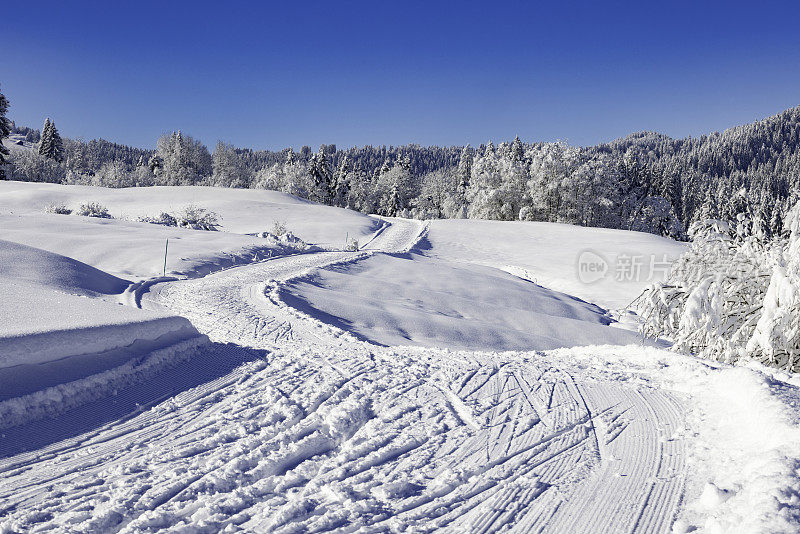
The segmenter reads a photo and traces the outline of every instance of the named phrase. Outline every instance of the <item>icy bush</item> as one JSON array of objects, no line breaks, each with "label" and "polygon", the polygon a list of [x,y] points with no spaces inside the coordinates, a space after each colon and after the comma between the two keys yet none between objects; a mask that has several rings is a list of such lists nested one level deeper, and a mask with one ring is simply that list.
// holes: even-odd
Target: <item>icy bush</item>
[{"label": "icy bush", "polygon": [[209,211],[201,207],[193,205],[188,205],[175,214],[175,218],[178,226],[199,230],[216,231],[220,225],[219,222],[220,217],[215,212]]},{"label": "icy bush", "polygon": [[271,233],[279,237],[283,235],[287,232],[287,228],[285,222],[275,220],[273,224],[273,228]]},{"label": "icy bush", "polygon": [[139,222],[142,222],[167,226],[171,226],[173,227],[178,225],[178,221],[174,216],[170,214],[165,212],[161,212],[159,216],[153,217],[147,216],[139,217]]},{"label": "icy bush", "polygon": [[790,213],[787,223],[792,232],[788,240],[778,238],[765,242],[752,234],[752,226],[747,218],[739,216],[735,227],[721,221],[709,220],[697,222],[689,229],[693,242],[690,250],[675,263],[666,281],[648,287],[633,304],[644,320],[642,331],[645,336],[665,337],[673,341],[675,349],[711,359],[732,363],[741,359],[749,359],[791,371],[800,371],[800,203]]},{"label": "icy bush", "polygon": [[46,214],[47,213],[51,214],[68,215],[72,213],[72,210],[68,208],[63,204],[51,204],[46,206],[44,210]]},{"label": "icy bush", "polygon": [[290,249],[299,250],[304,250],[309,246],[304,241],[289,231],[284,231],[280,236],[272,232],[267,231],[255,234],[255,235],[268,240],[272,244]]},{"label": "icy bush", "polygon": [[98,203],[94,202],[90,202],[82,204],[75,212],[76,215],[91,217],[102,218],[112,218],[108,211],[106,207]]}]

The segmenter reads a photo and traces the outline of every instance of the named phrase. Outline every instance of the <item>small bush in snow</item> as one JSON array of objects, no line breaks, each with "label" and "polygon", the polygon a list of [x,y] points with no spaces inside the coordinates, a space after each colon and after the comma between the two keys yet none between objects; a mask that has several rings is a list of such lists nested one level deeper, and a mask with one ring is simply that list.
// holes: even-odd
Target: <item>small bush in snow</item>
[{"label": "small bush in snow", "polygon": [[98,203],[94,202],[89,202],[81,205],[75,212],[76,215],[91,217],[102,218],[112,218],[108,211],[106,207]]},{"label": "small bush in snow", "polygon": [[286,224],[287,223],[275,220],[273,224],[273,228],[271,233],[279,237],[285,234],[287,230]]},{"label": "small bush in snow", "polygon": [[139,217],[139,222],[142,222],[167,226],[171,226],[173,227],[178,225],[177,219],[172,215],[163,211],[159,216],[153,217],[147,216]]},{"label": "small bush in snow", "polygon": [[45,207],[45,213],[53,214],[68,215],[72,213],[72,210],[68,208],[63,204],[51,204]]},{"label": "small bush in snow", "polygon": [[192,205],[188,205],[174,215],[178,226],[199,230],[216,231],[220,225],[219,222],[219,216],[215,213],[198,206]]},{"label": "small bush in snow", "polygon": [[282,245],[295,250],[304,250],[308,245],[303,240],[296,236],[291,231],[287,231],[279,236],[271,232],[263,232],[255,234],[259,237],[263,238],[276,245]]}]

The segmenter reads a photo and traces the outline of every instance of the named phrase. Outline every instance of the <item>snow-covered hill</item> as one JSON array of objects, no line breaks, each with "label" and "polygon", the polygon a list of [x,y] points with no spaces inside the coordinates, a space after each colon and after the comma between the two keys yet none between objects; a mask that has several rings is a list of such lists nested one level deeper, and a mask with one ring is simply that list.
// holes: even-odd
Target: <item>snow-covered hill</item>
[{"label": "snow-covered hill", "polygon": [[[611,326],[601,307],[616,307],[648,280],[581,280],[575,261],[585,247],[614,262],[632,248],[643,254],[674,255],[683,245],[641,234],[529,223],[381,221],[346,212],[337,218],[309,222],[308,231],[338,235],[360,225],[369,244],[358,252],[317,249],[299,255],[279,256],[198,277],[155,283],[129,302],[186,322],[211,341],[153,351],[143,347],[122,365],[0,403],[0,532],[218,532],[385,531],[518,532],[798,532],[799,525],[800,379],[756,366],[729,367],[642,345],[628,332]],[[30,197],[0,220],[1,238],[22,242],[52,236],[42,248],[57,248],[72,260],[9,244],[0,268],[10,282],[39,289],[28,291],[42,307],[54,302],[52,314],[29,306],[30,318],[69,317],[49,291],[90,306],[99,303],[132,313],[145,313],[74,293],[103,298],[145,263],[144,241],[161,242],[165,228],[122,221],[88,221],[76,216],[40,215]],[[243,235],[185,230],[183,254],[215,254]],[[245,204],[236,229],[249,229],[268,208]],[[297,225],[317,206],[300,202],[284,209],[299,212]],[[15,315],[13,301],[27,297],[21,290],[8,296],[6,314]],[[125,242],[124,235],[138,251],[125,257]]]}]

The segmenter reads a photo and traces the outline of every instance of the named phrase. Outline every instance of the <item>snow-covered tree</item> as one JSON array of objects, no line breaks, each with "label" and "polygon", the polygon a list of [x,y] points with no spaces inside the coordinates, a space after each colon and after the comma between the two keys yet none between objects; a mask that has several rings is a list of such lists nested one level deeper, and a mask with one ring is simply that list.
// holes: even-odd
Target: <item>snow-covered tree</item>
[{"label": "snow-covered tree", "polygon": [[205,145],[189,136],[184,135],[179,131],[168,135],[164,135],[158,140],[156,153],[161,161],[161,170],[156,174],[159,185],[193,185],[211,176],[212,170],[212,158]]},{"label": "snow-covered tree", "polygon": [[212,183],[217,186],[240,188],[245,188],[250,186],[250,176],[246,164],[232,145],[219,141],[212,156]]},{"label": "snow-covered tree", "polygon": [[322,203],[329,204],[334,195],[333,188],[333,176],[328,155],[325,149],[325,145],[321,145],[317,154],[312,156],[308,166],[308,171],[311,177],[313,185],[312,199]]}]

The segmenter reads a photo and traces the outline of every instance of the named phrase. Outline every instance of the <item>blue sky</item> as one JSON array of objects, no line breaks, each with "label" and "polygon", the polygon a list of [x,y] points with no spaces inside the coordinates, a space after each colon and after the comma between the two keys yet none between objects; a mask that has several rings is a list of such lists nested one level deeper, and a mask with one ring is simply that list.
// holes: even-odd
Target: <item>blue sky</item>
[{"label": "blue sky", "polygon": [[606,141],[637,131],[654,130],[676,137],[700,134],[759,119],[800,103],[800,2],[433,2],[145,2],[6,2],[0,13],[0,87],[11,102],[10,118],[38,128],[51,115],[64,136],[98,138],[150,148],[161,133],[179,128],[213,147],[218,139],[257,149],[335,143],[340,146],[395,144],[477,145],[490,139],[561,140],[583,145]]}]

